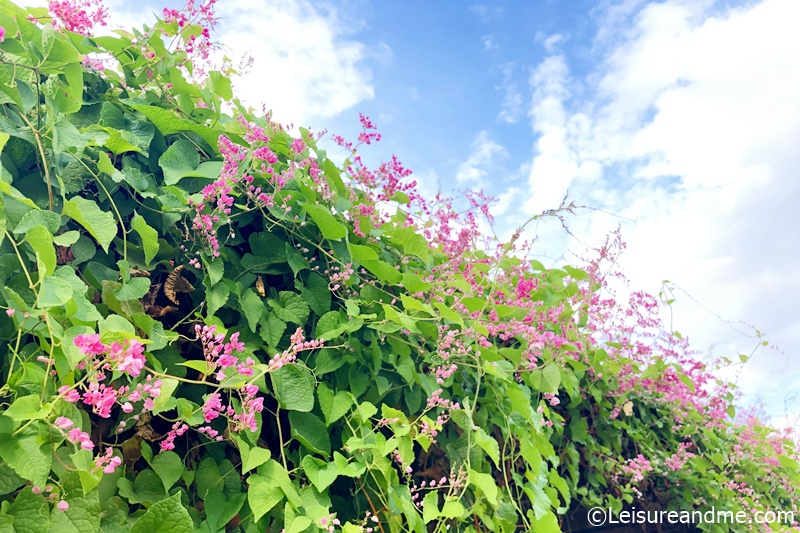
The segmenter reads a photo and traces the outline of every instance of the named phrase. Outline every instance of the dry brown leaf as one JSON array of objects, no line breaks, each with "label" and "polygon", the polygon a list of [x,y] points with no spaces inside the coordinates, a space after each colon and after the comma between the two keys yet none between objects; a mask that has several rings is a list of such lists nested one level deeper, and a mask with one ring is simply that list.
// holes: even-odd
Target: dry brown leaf
[{"label": "dry brown leaf", "polygon": [[177,293],[186,293],[194,291],[195,289],[182,275],[181,273],[185,266],[180,265],[171,272],[164,283],[164,292],[168,299],[178,306],[179,302],[177,298]]},{"label": "dry brown leaf", "polygon": [[63,265],[75,260],[75,256],[73,255],[71,247],[64,247],[56,245],[55,247],[56,251],[57,265]]},{"label": "dry brown leaf", "polygon": [[633,412],[633,403],[632,401],[628,401],[623,405],[622,409],[625,415],[628,416],[632,416]]},{"label": "dry brown leaf", "polygon": [[264,283],[263,280],[261,276],[258,276],[256,280],[256,289],[259,295],[263,298],[267,295],[266,294]]}]

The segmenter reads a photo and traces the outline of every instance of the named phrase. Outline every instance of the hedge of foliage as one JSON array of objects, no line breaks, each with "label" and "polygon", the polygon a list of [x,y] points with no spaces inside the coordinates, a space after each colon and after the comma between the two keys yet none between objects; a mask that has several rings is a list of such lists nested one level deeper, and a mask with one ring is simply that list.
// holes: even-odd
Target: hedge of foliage
[{"label": "hedge of foliage", "polygon": [[[370,171],[355,150],[380,138],[367,117],[356,146],[336,136],[328,143],[343,164],[337,165],[321,147],[323,136],[301,128],[298,139],[268,117],[244,108],[231,94],[230,71],[200,70],[208,53],[214,2],[169,11],[150,29],[92,38],[88,29],[106,15],[98,5],[51,1],[50,10],[24,9],[0,0],[0,307],[0,530],[21,532],[202,531],[292,532],[559,531],[570,507],[640,502],[649,509],[758,511],[795,509],[800,500],[797,450],[790,439],[751,416],[734,418],[734,392],[695,360],[685,341],[666,332],[658,320],[658,300],[637,292],[629,302],[616,302],[605,283],[621,243],[614,237],[586,265],[550,269],[522,258],[520,238],[499,246],[480,237],[480,220],[489,216],[484,198],[469,194],[464,212],[449,198],[428,201],[416,194],[408,172],[396,158]],[[706,530],[727,531],[746,526],[704,526]]]}]

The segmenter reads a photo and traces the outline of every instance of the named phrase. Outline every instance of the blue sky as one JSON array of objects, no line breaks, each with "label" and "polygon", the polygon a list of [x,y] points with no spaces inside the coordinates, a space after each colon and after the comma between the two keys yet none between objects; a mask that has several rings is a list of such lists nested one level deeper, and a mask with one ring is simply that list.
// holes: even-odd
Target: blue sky
[{"label": "blue sky", "polygon": [[[785,403],[800,390],[800,3],[796,0],[557,0],[474,3],[470,2],[336,0],[218,0],[218,11],[223,19],[216,35],[232,58],[251,53],[255,60],[252,72],[235,82],[238,94],[257,107],[263,101],[279,120],[356,138],[359,110],[374,119],[384,140],[361,154],[375,165],[395,153],[413,171],[425,191],[480,188],[501,200],[495,211],[501,236],[534,214],[556,206],[567,191],[576,203],[618,214],[586,210],[568,221],[576,238],[568,238],[556,223],[539,224],[534,228],[541,260],[573,259],[621,223],[628,250],[621,263],[635,288],[655,293],[670,279],[692,296],[677,293],[673,326],[690,337],[699,350],[733,357],[751,351],[750,329],[734,321],[742,320],[762,330],[781,350],[761,350],[745,369],[735,368],[722,375],[736,377],[749,399],[762,398],[769,412],[781,425],[795,421],[786,415]],[[144,22],[149,18],[140,4],[117,0],[111,6],[116,20]],[[788,414],[800,412],[800,401],[789,405]]]}]

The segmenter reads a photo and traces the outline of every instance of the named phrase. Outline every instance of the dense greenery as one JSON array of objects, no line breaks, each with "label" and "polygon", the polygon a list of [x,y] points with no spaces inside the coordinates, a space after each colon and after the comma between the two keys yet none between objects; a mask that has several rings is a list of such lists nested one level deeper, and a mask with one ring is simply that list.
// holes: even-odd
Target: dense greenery
[{"label": "dense greenery", "polygon": [[[622,244],[614,237],[586,265],[549,269],[524,257],[519,238],[500,246],[481,240],[479,218],[489,215],[482,197],[468,195],[469,209],[459,214],[452,199],[421,199],[396,158],[371,172],[354,149],[378,139],[367,117],[356,147],[334,136],[335,164],[321,147],[323,137],[302,129],[298,139],[266,117],[243,108],[232,94],[229,71],[197,72],[207,47],[202,11],[172,12],[147,31],[92,38],[82,21],[62,18],[0,0],[0,162],[0,307],[0,531],[310,531],[560,531],[565,513],[576,504],[621,507],[636,500],[650,509],[759,511],[796,510],[800,480],[795,444],[752,416],[735,416],[733,391],[695,360],[685,341],[663,330],[655,298],[635,292],[629,302],[615,302],[606,278]],[[702,525],[718,532],[758,526]],[[787,530],[790,525],[774,523],[767,530]]]}]

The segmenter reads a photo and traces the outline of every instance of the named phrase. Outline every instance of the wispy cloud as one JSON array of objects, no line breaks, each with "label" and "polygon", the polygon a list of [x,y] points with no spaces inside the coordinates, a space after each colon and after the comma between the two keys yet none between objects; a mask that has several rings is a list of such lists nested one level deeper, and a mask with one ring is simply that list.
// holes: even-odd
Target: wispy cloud
[{"label": "wispy cloud", "polygon": [[[586,76],[575,77],[565,56],[553,50],[537,67],[532,78],[533,100],[530,113],[537,140],[529,178],[530,198],[527,211],[540,211],[556,204],[568,189],[577,202],[607,209],[638,221],[623,229],[629,245],[625,263],[635,284],[657,292],[660,279],[671,278],[708,306],[733,318],[741,318],[767,329],[771,339],[794,351],[800,350],[800,326],[795,308],[800,295],[796,266],[800,258],[800,239],[791,233],[800,225],[800,181],[796,175],[800,164],[800,106],[800,66],[796,54],[800,41],[794,22],[800,18],[800,4],[793,0],[765,0],[733,9],[718,8],[711,2],[674,1],[644,4],[640,1],[621,2],[597,16],[601,23],[597,35],[598,67]],[[695,337],[699,347],[730,338],[730,330],[699,308],[686,305],[676,312],[676,328]],[[740,383],[750,394],[780,395],[782,388],[774,386],[787,359],[765,351],[762,364],[752,366]],[[618,223],[617,219],[597,214],[576,219],[574,232],[591,240]],[[739,336],[725,347],[739,351],[750,347]]]},{"label": "wispy cloud", "polygon": [[481,188],[485,177],[489,175],[495,165],[497,156],[502,156],[507,154],[505,148],[491,139],[490,138],[487,131],[483,130],[477,134],[470,146],[470,153],[467,159],[458,166],[456,177],[459,184],[469,185],[470,187]]},{"label": "wispy cloud", "polygon": [[372,51],[364,44],[348,37],[338,13],[331,7],[322,13],[313,3],[306,0],[289,0],[281,2],[263,2],[256,0],[234,0],[217,4],[222,21],[219,40],[230,47],[229,55],[237,57],[250,53],[254,58],[253,69],[242,78],[235,80],[237,94],[249,104],[258,108],[262,103],[273,110],[276,120],[303,125],[315,120],[331,117],[375,96],[370,71],[363,63],[370,54],[385,61],[391,60],[391,50],[384,44]]},{"label": "wispy cloud", "polygon": [[516,123],[522,115],[524,111],[523,104],[523,95],[514,77],[516,66],[512,61],[503,65],[502,70],[502,83],[496,89],[501,90],[504,96],[501,105],[501,110],[498,116],[498,120],[508,123]]},{"label": "wispy cloud", "polygon": [[468,8],[481,22],[485,23],[489,22],[503,14],[503,8],[495,5],[478,4],[474,4]]}]

